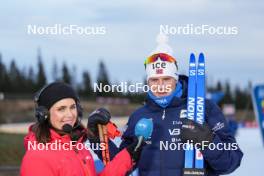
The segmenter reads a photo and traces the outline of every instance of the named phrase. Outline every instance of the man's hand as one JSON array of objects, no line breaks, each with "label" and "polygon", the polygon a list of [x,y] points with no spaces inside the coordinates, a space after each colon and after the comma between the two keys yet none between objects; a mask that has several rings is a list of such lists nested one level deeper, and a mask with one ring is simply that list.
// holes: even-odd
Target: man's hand
[{"label": "man's hand", "polygon": [[89,115],[88,120],[87,128],[91,130],[95,136],[96,136],[100,135],[98,133],[98,128],[97,126],[98,124],[105,125],[110,121],[111,117],[110,112],[103,108],[100,108],[94,111]]},{"label": "man's hand", "polygon": [[213,134],[211,130],[207,124],[205,123],[202,125],[189,119],[185,118],[180,121],[182,121],[181,138],[183,142],[191,141],[192,140],[194,144],[199,143],[201,144],[204,141],[208,141],[210,144],[213,140]]}]

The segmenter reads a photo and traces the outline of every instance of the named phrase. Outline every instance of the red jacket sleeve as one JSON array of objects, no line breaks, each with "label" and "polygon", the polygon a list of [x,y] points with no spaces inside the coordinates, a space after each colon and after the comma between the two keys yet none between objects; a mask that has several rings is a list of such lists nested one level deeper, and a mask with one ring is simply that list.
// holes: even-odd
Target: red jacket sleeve
[{"label": "red jacket sleeve", "polygon": [[49,176],[54,175],[56,174],[50,165],[49,162],[46,162],[45,158],[43,158],[35,153],[36,152],[27,152],[24,157],[22,161],[20,172],[20,175],[23,176]]},{"label": "red jacket sleeve", "polygon": [[100,176],[107,176],[111,175],[120,176],[125,176],[127,172],[131,170],[133,166],[133,163],[131,158],[130,155],[126,149],[124,149],[118,153],[113,159],[112,161],[107,164],[103,170],[99,175]]}]

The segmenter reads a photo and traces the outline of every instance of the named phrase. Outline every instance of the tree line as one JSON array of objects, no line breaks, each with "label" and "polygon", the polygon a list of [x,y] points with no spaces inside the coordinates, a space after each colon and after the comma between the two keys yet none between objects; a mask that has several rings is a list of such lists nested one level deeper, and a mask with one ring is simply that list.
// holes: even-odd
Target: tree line
[{"label": "tree line", "polygon": [[[11,59],[10,65],[4,64],[1,53],[0,54],[0,92],[5,94],[26,95],[30,95],[37,91],[50,82],[48,81],[41,55],[40,50],[38,50],[37,61],[37,65],[36,69],[33,69],[32,65],[27,68],[29,69],[20,69],[17,65],[15,59]],[[61,70],[58,65],[55,59],[51,71],[52,81],[61,81],[70,84],[77,90],[79,94],[82,98],[94,100],[97,96],[104,97],[111,97],[128,98],[132,102],[138,103],[144,101],[144,94],[140,93],[122,93],[114,91],[108,92],[94,92],[92,83],[90,73],[86,70],[82,72],[82,77],[81,82],[76,82],[76,69],[74,66],[71,70],[66,63],[62,63]],[[101,84],[103,86],[107,85],[111,86],[111,85],[106,67],[103,61],[100,61],[99,63],[97,79],[96,80],[97,85]]]},{"label": "tree line", "polygon": [[[37,66],[35,71],[31,65],[28,69],[19,69],[14,58],[9,65],[8,67],[2,60],[2,56],[0,52],[0,92],[14,94],[31,94],[35,92],[48,83],[48,82],[41,54],[39,49],[37,57]],[[93,101],[97,96],[104,97],[117,97],[128,98],[132,102],[136,103],[140,103],[144,101],[145,93],[135,93],[105,92],[94,92],[90,74],[87,70],[82,72],[82,78],[80,83],[75,82],[76,76],[76,70],[74,66],[73,69],[70,69],[64,61],[60,70],[56,61],[52,64],[52,77],[53,81],[62,81],[70,84],[74,86],[82,98],[92,99]],[[235,104],[236,109],[252,109],[251,95],[250,94],[252,85],[249,81],[247,88],[242,88],[238,86],[232,89],[230,85],[229,81],[224,82],[218,81],[216,85],[208,87],[207,90],[211,92],[219,91],[224,93],[224,97],[219,104]],[[108,73],[105,65],[103,61],[100,61],[98,67],[97,84],[107,85],[111,85]]]}]

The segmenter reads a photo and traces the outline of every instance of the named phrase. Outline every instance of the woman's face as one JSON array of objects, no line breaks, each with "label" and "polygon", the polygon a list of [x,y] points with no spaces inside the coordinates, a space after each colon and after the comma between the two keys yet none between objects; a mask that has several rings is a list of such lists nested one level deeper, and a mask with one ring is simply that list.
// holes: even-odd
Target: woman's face
[{"label": "woman's face", "polygon": [[62,130],[63,125],[68,124],[72,126],[74,126],[75,123],[77,119],[77,108],[75,100],[72,98],[64,98],[57,102],[51,107],[49,111],[50,113],[50,122],[53,127],[57,129]]}]

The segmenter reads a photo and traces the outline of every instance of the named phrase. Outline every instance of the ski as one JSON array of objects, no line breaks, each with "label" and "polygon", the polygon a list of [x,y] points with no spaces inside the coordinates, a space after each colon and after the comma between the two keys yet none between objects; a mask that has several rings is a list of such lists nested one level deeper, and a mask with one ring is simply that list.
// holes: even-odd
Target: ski
[{"label": "ski", "polygon": [[[191,120],[195,120],[195,112],[196,104],[195,106],[196,98],[196,63],[195,56],[193,53],[190,55],[189,66],[189,71],[188,86],[188,90],[187,109],[187,118]],[[190,149],[185,150],[185,168],[193,168],[194,165],[193,161],[194,157],[194,151],[192,147],[193,146],[188,145],[188,148]]]},{"label": "ski", "polygon": [[[197,88],[196,97],[196,117],[195,121],[200,124],[202,124],[204,123],[205,105],[205,61],[203,53],[200,53],[198,60],[197,71],[197,80],[196,84]],[[202,154],[198,149],[195,149],[195,168],[202,169],[204,168],[204,162]]]},{"label": "ski", "polygon": [[[188,88],[187,111],[187,118],[191,120],[195,120],[197,122],[201,124],[203,124],[204,120],[205,100],[205,61],[203,53],[200,53],[198,60],[198,64],[196,66],[196,62],[194,54],[191,54],[189,64],[189,69]],[[204,171],[204,162],[203,158],[202,153],[198,150],[193,149],[192,146],[188,145],[189,149],[185,150],[185,165],[184,163],[185,168],[183,170],[183,175],[186,176],[203,176],[205,172]]]}]

